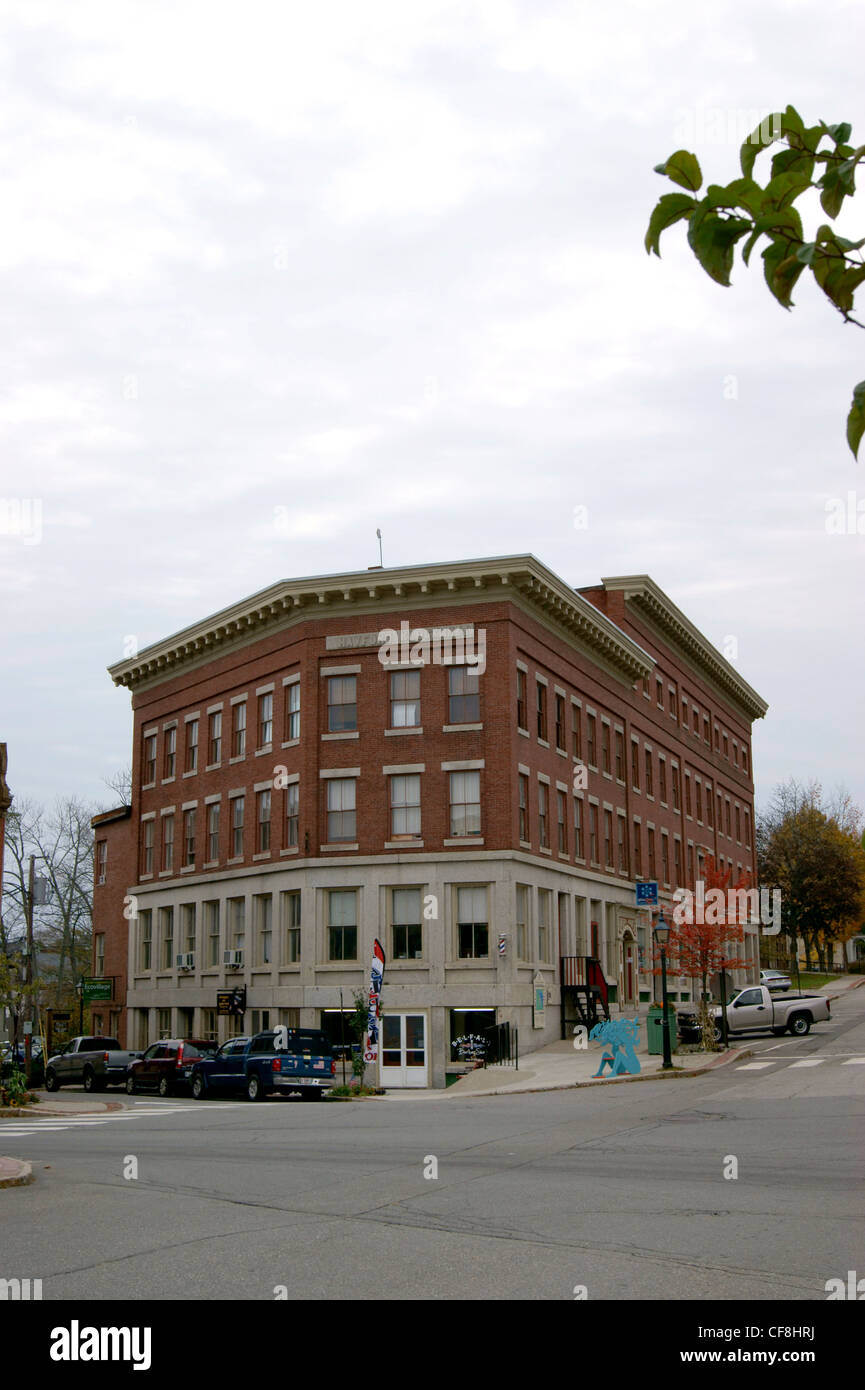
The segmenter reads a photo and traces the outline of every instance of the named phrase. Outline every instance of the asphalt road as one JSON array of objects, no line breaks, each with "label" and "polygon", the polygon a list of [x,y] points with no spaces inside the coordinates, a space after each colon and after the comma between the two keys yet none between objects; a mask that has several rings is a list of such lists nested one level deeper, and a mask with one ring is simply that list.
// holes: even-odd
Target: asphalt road
[{"label": "asphalt road", "polygon": [[31,1187],[0,1191],[0,1278],[42,1278],[44,1299],[272,1299],[284,1290],[289,1298],[506,1299],[570,1300],[583,1285],[588,1299],[826,1299],[826,1280],[865,1270],[865,988],[833,1003],[833,1019],[802,1040],[755,1039],[753,1059],[700,1077],[558,1092],[472,1099],[399,1095],[364,1103],[302,1103],[274,1097],[266,1102],[126,1101],[119,1115],[0,1125],[1,1151],[31,1159],[38,1179]]}]

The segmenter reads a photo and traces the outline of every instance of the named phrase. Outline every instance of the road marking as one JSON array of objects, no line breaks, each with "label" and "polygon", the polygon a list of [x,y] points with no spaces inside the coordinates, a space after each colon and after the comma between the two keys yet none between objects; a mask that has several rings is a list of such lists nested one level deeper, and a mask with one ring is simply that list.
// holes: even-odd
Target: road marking
[{"label": "road marking", "polygon": [[823,1058],[817,1059],[806,1059],[800,1060],[790,1063],[790,1069],[808,1067],[814,1067],[822,1064],[826,1060]]},{"label": "road marking", "polygon": [[776,1065],[775,1059],[771,1061],[746,1063],[736,1068],[736,1070],[751,1070],[762,1069]]},{"label": "road marking", "polygon": [[865,1057],[853,1057],[845,1060],[841,1065],[860,1065],[865,1064]]}]

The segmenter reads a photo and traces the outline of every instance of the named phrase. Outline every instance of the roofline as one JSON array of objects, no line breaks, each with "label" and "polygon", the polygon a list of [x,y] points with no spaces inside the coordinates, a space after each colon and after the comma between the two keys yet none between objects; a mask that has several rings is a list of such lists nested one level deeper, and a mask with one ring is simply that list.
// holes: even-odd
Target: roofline
[{"label": "roofline", "polygon": [[605,660],[628,685],[651,675],[655,659],[605,614],[530,553],[520,555],[365,570],[287,580],[283,580],[160,641],[108,668],[114,684],[134,689],[172,675],[186,665],[198,664],[216,651],[247,644],[267,632],[287,627],[300,618],[327,611],[328,616],[349,614],[354,604],[374,602],[393,607],[395,601],[411,601],[414,606],[428,596],[454,602],[482,591],[484,597],[518,598],[538,609]]},{"label": "roofline", "polygon": [[93,828],[130,817],[132,810],[131,805],[123,805],[111,810],[97,814],[91,818],[90,825]]},{"label": "roofline", "polygon": [[648,574],[602,578],[601,583],[606,591],[623,593],[625,602],[634,604],[640,612],[654,622],[675,645],[682,651],[749,716],[750,720],[764,717],[769,707],[767,702],[746,682],[710,641],[705,637]]}]

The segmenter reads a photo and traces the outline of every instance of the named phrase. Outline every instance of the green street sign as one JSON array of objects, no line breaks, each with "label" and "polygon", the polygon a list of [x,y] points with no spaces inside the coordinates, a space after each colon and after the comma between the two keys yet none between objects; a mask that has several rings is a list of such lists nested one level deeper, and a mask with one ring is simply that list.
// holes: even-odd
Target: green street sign
[{"label": "green street sign", "polygon": [[83,1002],[110,1001],[113,994],[113,983],[112,979],[87,978],[83,979]]}]

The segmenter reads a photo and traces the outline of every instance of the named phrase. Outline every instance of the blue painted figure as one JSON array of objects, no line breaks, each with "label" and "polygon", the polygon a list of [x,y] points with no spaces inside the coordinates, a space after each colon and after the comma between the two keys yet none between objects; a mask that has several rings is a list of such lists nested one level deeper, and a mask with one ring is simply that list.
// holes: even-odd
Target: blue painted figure
[{"label": "blue painted figure", "polygon": [[593,1077],[603,1077],[605,1065],[610,1064],[610,1075],[615,1076],[623,1073],[640,1074],[641,1067],[635,1051],[638,1039],[640,1025],[638,1017],[632,1020],[620,1019],[602,1021],[594,1026],[589,1034],[590,1039],[599,1039],[605,1045],[599,1069]]}]

